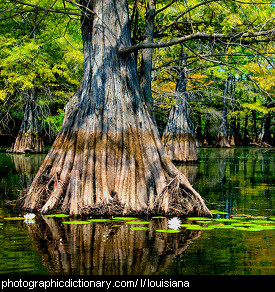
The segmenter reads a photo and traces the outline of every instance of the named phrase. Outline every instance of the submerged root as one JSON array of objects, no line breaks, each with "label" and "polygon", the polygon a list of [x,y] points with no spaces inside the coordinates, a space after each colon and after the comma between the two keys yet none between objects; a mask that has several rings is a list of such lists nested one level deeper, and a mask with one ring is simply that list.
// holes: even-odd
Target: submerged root
[{"label": "submerged root", "polygon": [[212,215],[206,206],[203,200],[197,192],[193,189],[191,185],[189,187],[184,178],[184,182],[182,175],[177,175],[164,189],[161,194],[157,197],[156,204],[156,213],[163,213],[176,216],[186,216],[195,215],[199,216],[212,217]]}]

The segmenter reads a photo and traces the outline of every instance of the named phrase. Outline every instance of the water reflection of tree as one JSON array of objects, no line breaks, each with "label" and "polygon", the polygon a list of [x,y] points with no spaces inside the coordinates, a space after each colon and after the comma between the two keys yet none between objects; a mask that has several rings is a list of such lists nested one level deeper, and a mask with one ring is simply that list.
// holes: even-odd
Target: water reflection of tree
[{"label": "water reflection of tree", "polygon": [[[167,229],[167,219],[151,221],[149,225],[149,230],[145,231],[136,231],[130,230],[130,224],[114,222],[105,224],[99,223],[94,223],[82,225],[69,225],[61,223],[61,220],[43,217],[42,219],[33,224],[28,225],[28,230],[36,248],[41,256],[43,263],[50,274],[68,275],[73,274],[82,275],[86,274],[103,275],[142,275],[163,274],[167,268],[171,265],[175,257],[183,253],[193,241],[200,236],[201,231],[192,231],[188,230],[177,234],[169,234],[159,233],[154,230],[159,229]],[[115,227],[112,225],[121,225]]]},{"label": "water reflection of tree", "polygon": [[194,184],[195,182],[198,170],[198,164],[196,163],[186,163],[188,164],[183,164],[177,165],[177,167],[187,178],[191,184]]},{"label": "water reflection of tree", "polygon": [[30,155],[6,154],[10,157],[14,164],[16,170],[19,175],[20,179],[20,183],[22,187],[23,188],[27,188],[29,187],[37,172],[45,157],[45,154]]}]

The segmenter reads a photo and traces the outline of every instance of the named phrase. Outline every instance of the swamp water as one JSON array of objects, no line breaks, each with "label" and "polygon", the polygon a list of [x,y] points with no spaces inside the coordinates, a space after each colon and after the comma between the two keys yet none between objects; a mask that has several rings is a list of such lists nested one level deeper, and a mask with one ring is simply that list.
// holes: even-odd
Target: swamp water
[{"label": "swamp water", "polygon": [[215,220],[209,221],[198,218],[119,218],[112,220],[98,220],[82,222],[72,222],[80,219],[61,216],[57,217],[36,215],[35,219],[21,220],[22,215],[14,212],[10,201],[17,198],[19,191],[30,184],[45,155],[18,155],[0,152],[0,274],[46,274],[69,275],[73,274],[116,275],[218,275],[222,274],[233,275],[270,275],[275,273],[274,258],[275,210],[274,200],[275,188],[275,149],[243,148],[222,149],[202,148],[199,151],[199,162],[195,164],[177,165],[206,201],[209,208],[220,212],[213,212]]}]

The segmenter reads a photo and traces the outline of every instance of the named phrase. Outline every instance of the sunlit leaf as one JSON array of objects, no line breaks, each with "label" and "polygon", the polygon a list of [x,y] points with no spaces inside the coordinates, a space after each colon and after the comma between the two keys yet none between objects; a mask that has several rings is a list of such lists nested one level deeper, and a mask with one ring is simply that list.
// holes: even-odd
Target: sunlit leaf
[{"label": "sunlit leaf", "polygon": [[148,224],[151,222],[143,221],[129,221],[125,223],[129,224]]},{"label": "sunlit leaf", "polygon": [[139,218],[131,217],[114,217],[111,219],[116,220],[127,220],[125,221],[130,220],[128,221],[132,220],[135,220]]},{"label": "sunlit leaf", "polygon": [[6,220],[15,221],[20,220],[25,220],[25,218],[23,217],[7,217],[3,219]]},{"label": "sunlit leaf", "polygon": [[156,232],[165,233],[179,233],[180,231],[179,230],[175,230],[169,229],[167,230],[160,229],[156,230]]},{"label": "sunlit leaf", "polygon": [[90,222],[88,221],[66,221],[62,223],[66,224],[90,224]]},{"label": "sunlit leaf", "polygon": [[103,219],[99,218],[97,219],[89,219],[90,222],[109,222],[110,220],[111,219],[107,219],[101,218]]},{"label": "sunlit leaf", "polygon": [[212,221],[212,219],[205,217],[187,217],[188,220],[203,221],[201,220],[206,221]]},{"label": "sunlit leaf", "polygon": [[45,217],[58,217],[59,218],[68,217],[71,215],[65,214],[48,214],[50,215],[45,215]]},{"label": "sunlit leaf", "polygon": [[150,228],[146,227],[134,227],[130,228],[130,230],[147,230]]}]

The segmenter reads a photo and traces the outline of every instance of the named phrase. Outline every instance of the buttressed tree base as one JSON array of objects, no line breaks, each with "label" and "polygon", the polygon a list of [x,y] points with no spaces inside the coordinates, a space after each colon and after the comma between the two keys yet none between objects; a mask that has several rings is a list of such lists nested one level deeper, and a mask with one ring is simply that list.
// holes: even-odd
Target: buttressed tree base
[{"label": "buttressed tree base", "polygon": [[[127,2],[123,0],[97,0],[89,2],[86,16],[81,18],[84,53],[84,69],[83,78],[79,89],[66,106],[64,121],[60,132],[28,191],[18,202],[17,206],[25,211],[58,212],[82,215],[144,214],[159,213],[182,215],[193,214],[204,216],[212,216],[200,195],[194,190],[186,178],[173,164],[165,153],[164,148],[159,137],[158,131],[151,117],[144,98],[141,93],[133,54],[121,55],[118,50],[123,47],[131,46],[127,6]],[[88,2],[82,1],[86,7]]]},{"label": "buttressed tree base", "polygon": [[38,118],[37,111],[37,106],[36,102],[33,89],[30,93],[26,93],[27,97],[25,98],[27,99],[25,108],[24,117],[18,134],[17,135],[15,142],[12,146],[8,151],[14,153],[40,153],[44,152],[44,147],[43,138],[39,134]]}]

